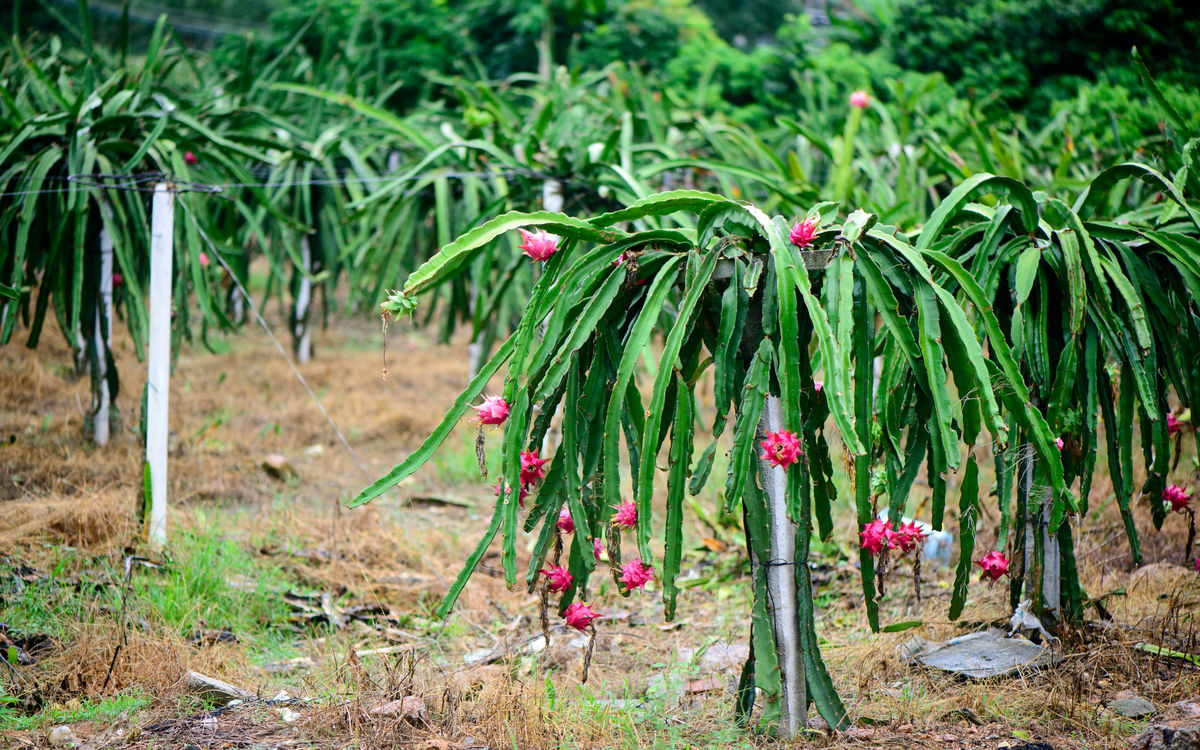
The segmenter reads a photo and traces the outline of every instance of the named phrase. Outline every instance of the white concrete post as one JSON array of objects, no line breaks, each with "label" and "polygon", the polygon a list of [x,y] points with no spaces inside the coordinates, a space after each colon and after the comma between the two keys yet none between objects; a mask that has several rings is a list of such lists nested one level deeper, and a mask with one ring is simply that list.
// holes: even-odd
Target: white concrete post
[{"label": "white concrete post", "polygon": [[293,327],[295,356],[298,363],[308,363],[311,359],[312,351],[309,321],[309,312],[312,296],[311,270],[312,266],[311,244],[307,235],[302,235],[300,241],[300,250],[302,266],[299,270],[299,283],[295,301]]},{"label": "white concrete post", "polygon": [[[807,695],[806,677],[801,651],[800,625],[798,615],[796,540],[798,525],[789,518],[787,511],[787,471],[760,457],[759,466],[766,496],[770,523],[770,557],[762,563],[767,565],[766,580],[770,615],[775,633],[777,655],[781,673],[782,692],[780,729],[785,738],[792,738],[805,728],[807,721]],[[765,439],[767,432],[778,432],[786,428],[780,397],[768,396],[758,427],[758,440]]]},{"label": "white concrete post", "polygon": [[107,229],[102,227],[99,235],[100,253],[100,264],[97,303],[95,309],[91,348],[95,355],[96,367],[93,377],[95,388],[93,399],[93,440],[96,445],[105,446],[110,438],[110,413],[111,397],[107,377],[107,355],[111,342],[112,301],[113,287],[113,240]]},{"label": "white concrete post", "polygon": [[[1054,503],[1051,492],[1048,487],[1043,494],[1041,527],[1043,554],[1042,581],[1043,615],[1049,614],[1056,622],[1060,619],[1060,547],[1057,535],[1050,530],[1050,524]],[[1063,518],[1063,524],[1069,523],[1069,518]]]},{"label": "white concrete post", "polygon": [[171,321],[172,295],[174,199],[173,185],[158,182],[154,189],[152,204],[151,254],[149,308],[149,326],[146,437],[146,460],[151,495],[148,534],[150,546],[161,549],[166,543],[167,469]]}]

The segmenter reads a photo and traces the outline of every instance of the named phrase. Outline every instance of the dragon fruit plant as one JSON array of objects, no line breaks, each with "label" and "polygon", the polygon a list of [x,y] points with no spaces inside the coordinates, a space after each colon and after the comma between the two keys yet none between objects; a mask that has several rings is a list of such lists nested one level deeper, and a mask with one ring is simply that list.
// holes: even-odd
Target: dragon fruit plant
[{"label": "dragon fruit plant", "polygon": [[[845,727],[848,718],[821,659],[813,618],[813,585],[807,564],[811,537],[833,535],[832,505],[839,500],[856,509],[861,531],[874,521],[879,497],[872,492],[871,474],[882,472],[892,518],[899,519],[923,456],[940,472],[953,472],[961,463],[961,445],[985,430],[1003,444],[1009,432],[999,400],[1014,408],[1030,400],[1016,362],[988,309],[977,310],[984,341],[946,284],[969,274],[956,259],[916,244],[861,210],[835,225],[836,204],[818,204],[798,222],[710,193],[672,190],[585,221],[551,212],[508,213],[464,234],[415,271],[383,307],[386,315],[412,311],[420,294],[451,278],[496,240],[520,231],[540,272],[520,324],[479,371],[426,443],[350,503],[367,503],[423,465],[478,399],[490,378],[507,364],[504,392],[475,407],[481,421],[503,403],[501,488],[490,525],[438,610],[444,617],[498,533],[507,584],[517,585],[517,541],[523,531],[537,536],[524,583],[558,595],[557,612],[579,630],[603,625],[603,607],[588,598],[605,547],[610,571],[623,593],[659,580],[668,621],[675,617],[682,550],[683,499],[708,483],[719,437],[731,419],[735,427],[722,511],[742,516],[753,575],[752,654],[743,674],[736,710],[748,717],[758,689],[764,697],[760,721],[789,737],[803,728],[810,700],[832,727]],[[1008,415],[1049,465],[1060,461],[1050,430],[1037,409],[1008,408]],[[560,408],[562,440],[537,483],[527,482],[530,459]],[[853,460],[854,494],[839,499],[830,444],[842,440]],[[695,383],[711,369],[717,399],[711,424],[697,425]],[[872,553],[860,552],[863,592],[872,627],[879,628]],[[648,342],[657,334],[664,338],[652,384],[635,382],[638,359],[654,356]],[[667,454],[666,497],[654,503],[658,456]],[[898,525],[883,535],[898,545],[919,542]],[[875,388],[874,361],[881,354],[889,364],[886,382]],[[622,539],[637,553],[621,564]],[[514,487],[529,490],[524,512]],[[952,381],[963,397],[952,399],[946,385]],[[549,253],[546,236],[558,238]]]},{"label": "dragon fruit plant", "polygon": [[[746,719],[762,694],[761,723],[791,737],[804,726],[810,701],[832,728],[845,727],[848,718],[821,658],[813,617],[813,586],[808,567],[810,539],[831,537],[835,501],[856,509],[863,602],[872,629],[880,630],[875,562],[920,548],[921,527],[901,524],[915,479],[923,471],[931,486],[930,526],[942,528],[950,476],[958,474],[958,565],[949,616],[961,614],[975,565],[992,584],[1007,575],[1015,597],[1033,585],[1055,615],[1077,622],[1084,599],[1074,559],[1071,519],[1087,513],[1099,442],[1104,440],[1131,549],[1140,556],[1131,514],[1135,424],[1149,476],[1140,493],[1160,525],[1169,508],[1187,511],[1187,489],[1168,489],[1169,438],[1180,429],[1171,401],[1189,410],[1200,387],[1200,217],[1181,192],[1196,181],[1188,169],[1200,147],[1190,144],[1173,181],[1143,164],[1123,164],[1100,173],[1071,205],[1005,177],[974,174],[943,199],[915,232],[903,232],[860,210],[836,224],[838,204],[819,203],[801,217],[771,216],[753,204],[693,190],[662,192],[585,220],[550,211],[505,214],[467,232],[418,268],[381,308],[386,316],[414,310],[420,294],[449,282],[506,238],[538,272],[518,325],[475,376],[424,444],[350,503],[367,503],[426,463],[501,368],[508,366],[503,393],[475,408],[502,431],[502,477],[491,523],[438,610],[445,617],[498,533],[507,584],[517,585],[517,540],[522,532],[537,536],[524,580],[529,590],[558,595],[557,610],[568,626],[593,633],[604,612],[588,595],[593,573],[606,563],[622,594],[658,579],[668,621],[676,615],[684,493],[698,494],[710,479],[718,438],[732,419],[733,437],[721,511],[742,517],[753,582],[750,659],[744,668],[735,710]],[[977,447],[997,455],[998,547],[976,559],[975,540],[981,500]],[[841,440],[851,463],[852,497],[839,497],[830,445]],[[713,421],[699,426],[695,384],[704,375],[714,379]],[[561,412],[561,444],[551,457],[538,455],[556,412]],[[652,383],[636,382],[637,361],[658,351]],[[653,501],[658,457],[666,451],[666,497]],[[1015,509],[1010,499],[1017,463],[1022,472]],[[974,198],[987,192],[1002,198],[984,206]],[[622,564],[623,540],[637,552]]]},{"label": "dragon fruit plant", "polygon": [[[1009,576],[1011,606],[1026,598],[1046,623],[1080,623],[1086,596],[1080,584],[1073,546],[1072,526],[1087,513],[1098,454],[1107,448],[1108,470],[1135,565],[1142,559],[1133,510],[1136,502],[1148,505],[1157,528],[1173,509],[1186,516],[1190,531],[1183,558],[1189,561],[1195,524],[1178,487],[1170,486],[1172,435],[1182,431],[1172,412],[1171,397],[1188,408],[1200,387],[1200,216],[1177,186],[1195,184],[1184,177],[1171,180],[1142,164],[1124,164],[1102,171],[1071,205],[1007,178],[979,175],[966,180],[945,199],[926,225],[922,238],[939,222],[948,228],[921,248],[956,258],[970,274],[947,283],[963,306],[990,310],[1017,363],[1031,399],[1022,405],[1006,399],[1005,408],[1037,410],[1051,432],[1057,461],[1048,461],[1045,446],[1030,447],[1040,437],[1015,424],[1011,450],[995,452],[997,546],[1009,552],[1002,571]],[[973,534],[965,533],[949,616],[962,612],[971,565]],[[959,510],[964,526],[978,519],[978,501],[964,494]],[[969,200],[984,191],[1006,194],[1007,202],[992,208]],[[939,525],[944,478],[934,475],[934,526]],[[1133,457],[1139,448],[1146,475],[1143,485],[1135,486]],[[946,225],[949,210],[955,207],[975,220]],[[983,571],[994,581],[1000,568],[983,564]],[[976,471],[961,480],[964,487],[976,482]],[[1063,491],[1077,485],[1077,495]]]}]

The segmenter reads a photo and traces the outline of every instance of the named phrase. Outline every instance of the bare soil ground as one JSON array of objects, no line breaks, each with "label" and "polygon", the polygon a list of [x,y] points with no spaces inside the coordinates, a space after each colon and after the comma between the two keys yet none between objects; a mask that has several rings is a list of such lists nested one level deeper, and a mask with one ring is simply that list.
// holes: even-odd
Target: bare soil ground
[{"label": "bare soil ground", "polygon": [[[317,358],[300,370],[354,450],[352,456],[259,328],[222,341],[219,355],[188,344],[175,365],[171,392],[170,535],[227,539],[250,561],[244,574],[225,575],[220,584],[238,590],[269,569],[288,584],[264,595],[289,614],[257,635],[227,631],[225,622],[155,619],[146,593],[120,605],[139,580],[152,587],[160,571],[129,560],[134,553],[169,567],[173,558],[144,549],[137,519],[143,452],[136,430],[143,366],[124,337],[118,342],[121,426],[109,447],[93,448],[82,435],[90,383],[74,374],[70,350],[49,332],[36,352],[14,343],[0,350],[0,549],[0,606],[11,606],[23,586],[52,584],[81,606],[51,612],[52,636],[0,622],[0,640],[29,656],[3,673],[7,703],[0,703],[0,747],[51,747],[50,728],[64,723],[83,747],[379,747],[476,748],[773,746],[777,741],[733,726],[731,689],[745,657],[749,602],[742,540],[735,526],[721,521],[704,495],[688,522],[684,568],[687,583],[676,624],[662,624],[662,606],[654,593],[623,598],[608,587],[595,598],[604,614],[586,684],[582,684],[583,639],[556,630],[550,647],[539,651],[538,598],[504,586],[498,555],[487,556],[447,623],[430,615],[485,526],[492,506],[488,485],[470,474],[474,428],[464,423],[446,445],[448,457],[368,507],[347,512],[339,506],[419,444],[467,381],[466,345],[439,345],[420,332],[394,325],[388,336],[388,377],[382,378],[380,331],[367,321],[339,324],[318,334]],[[922,627],[898,633],[870,634],[850,556],[856,528],[845,514],[816,571],[822,651],[854,721],[851,730],[830,735],[817,720],[802,742],[820,747],[1119,748],[1152,722],[1200,723],[1200,668],[1186,660],[1145,651],[1143,642],[1195,655],[1200,576],[1179,564],[1186,530],[1175,516],[1156,534],[1139,508],[1147,564],[1134,571],[1111,501],[1081,528],[1076,545],[1087,590],[1112,617],[1090,607],[1083,632],[1060,632],[1059,663],[1050,669],[987,682],[968,682],[907,665],[896,648],[915,634],[934,641],[1001,623],[1008,616],[1007,587],[975,585],[963,618],[946,619],[952,572],[926,563],[922,606],[913,599],[908,562],[896,566],[882,610],[885,623],[922,620]],[[218,706],[186,688],[189,669],[226,680],[258,696],[231,706]],[[1127,692],[1148,698],[1156,713],[1140,721],[1122,717],[1109,706]],[[269,454],[282,454],[295,470],[295,478],[276,478],[261,466]],[[128,709],[89,715],[81,707],[115,704],[133,695]]]}]

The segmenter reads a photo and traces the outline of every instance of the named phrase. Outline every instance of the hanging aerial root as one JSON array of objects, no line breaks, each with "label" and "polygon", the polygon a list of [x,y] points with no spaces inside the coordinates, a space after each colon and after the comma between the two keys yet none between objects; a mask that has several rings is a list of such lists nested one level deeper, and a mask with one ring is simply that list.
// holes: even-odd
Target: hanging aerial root
[{"label": "hanging aerial root", "polygon": [[594,648],[597,632],[595,625],[592,624],[588,626],[589,637],[587,645],[585,650],[582,670],[581,683],[587,683],[590,666],[593,656]]},{"label": "hanging aerial root", "polygon": [[889,557],[886,545],[879,553],[876,568],[876,584],[877,588],[876,601],[882,601],[885,594],[885,579],[888,568]]},{"label": "hanging aerial root", "polygon": [[628,592],[624,590],[624,585],[621,579],[621,569],[622,565],[621,552],[621,532],[619,527],[613,526],[610,530],[607,548],[610,564],[610,574],[619,591],[628,597]]},{"label": "hanging aerial root", "polygon": [[475,452],[480,473],[482,478],[486,480],[488,475],[486,464],[485,449],[485,442],[482,423],[481,421],[475,442]]},{"label": "hanging aerial root", "polygon": [[1184,560],[1184,564],[1187,565],[1193,562],[1192,554],[1196,528],[1195,521],[1195,514],[1194,510],[1190,508],[1186,508],[1186,512],[1188,517],[1188,534],[1185,547]]},{"label": "hanging aerial root", "polygon": [[913,574],[914,589],[915,593],[917,610],[920,614],[922,597],[921,592],[921,548],[919,544],[914,549]]}]

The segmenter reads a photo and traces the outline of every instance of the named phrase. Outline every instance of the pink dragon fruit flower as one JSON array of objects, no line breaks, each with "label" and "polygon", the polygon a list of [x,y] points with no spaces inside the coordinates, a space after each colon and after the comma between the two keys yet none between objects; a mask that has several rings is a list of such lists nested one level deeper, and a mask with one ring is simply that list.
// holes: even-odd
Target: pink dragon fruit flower
[{"label": "pink dragon fruit flower", "polygon": [[1167,428],[1169,436],[1174,436],[1180,433],[1182,429],[1182,423],[1176,419],[1174,415],[1168,412],[1167,417]]},{"label": "pink dragon fruit flower", "polygon": [[501,425],[506,420],[510,413],[510,407],[503,397],[497,396],[485,396],[483,404],[472,408],[476,410],[477,415],[474,421],[479,421],[481,425]]},{"label": "pink dragon fruit flower", "polygon": [[[523,508],[524,501],[529,493],[527,486],[522,482],[518,495],[519,507]],[[502,478],[497,484],[494,489],[497,496],[500,496],[505,489],[506,491],[506,484]]]},{"label": "pink dragon fruit flower", "polygon": [[613,526],[626,530],[634,528],[637,522],[637,512],[635,504],[630,500],[618,506],[611,520]]},{"label": "pink dragon fruit flower", "polygon": [[599,537],[593,538],[593,552],[595,560],[598,562],[601,560],[601,554],[603,550],[603,545],[602,541]]},{"label": "pink dragon fruit flower", "polygon": [[896,546],[891,539],[891,530],[889,524],[882,520],[875,520],[866,524],[860,533],[861,541],[861,548],[867,550],[872,554],[878,554],[882,552],[886,544],[890,549]]},{"label": "pink dragon fruit flower", "polygon": [[864,90],[855,90],[850,96],[849,101],[850,105],[859,109],[865,109],[869,103],[869,94]]},{"label": "pink dragon fruit flower", "polygon": [[523,253],[535,261],[547,261],[558,249],[559,237],[540,229],[533,233],[527,231],[523,229],[518,229],[525,243],[518,246]]},{"label": "pink dragon fruit flower", "polygon": [[1009,574],[1009,561],[1000,551],[990,551],[975,563],[982,568],[982,579],[990,579],[990,582],[994,584],[1001,576]]},{"label": "pink dragon fruit flower", "polygon": [[823,381],[819,380],[814,380],[814,390],[818,393],[822,392],[823,386]]},{"label": "pink dragon fruit flower", "polygon": [[623,565],[620,580],[627,590],[631,591],[634,589],[644,587],[654,576],[653,569],[643,563],[641,559],[634,559]]},{"label": "pink dragon fruit flower", "polygon": [[538,451],[523,451],[520,453],[521,463],[521,467],[520,478],[523,485],[530,484],[545,477],[544,465],[551,459],[541,459],[538,455]]},{"label": "pink dragon fruit flower", "polygon": [[926,535],[914,520],[907,523],[902,523],[898,531],[892,532],[889,540],[904,553],[906,553],[917,547]]},{"label": "pink dragon fruit flower", "polygon": [[557,522],[557,528],[564,533],[573,533],[575,529],[575,525],[572,517],[568,509],[565,507],[561,509]]},{"label": "pink dragon fruit flower", "polygon": [[818,221],[811,219],[806,219],[795,224],[791,229],[789,233],[789,239],[791,243],[799,248],[803,249],[808,247],[812,244],[818,228]]},{"label": "pink dragon fruit flower", "polygon": [[1184,488],[1178,485],[1170,485],[1163,490],[1162,495],[1163,499],[1171,504],[1172,510],[1179,513],[1183,513],[1188,507],[1191,498]]},{"label": "pink dragon fruit flower", "polygon": [[564,592],[570,587],[573,582],[573,576],[566,567],[560,566],[551,566],[547,569],[543,569],[539,571],[546,577],[549,583],[548,587],[549,591],[557,593]]},{"label": "pink dragon fruit flower", "polygon": [[796,436],[788,430],[783,430],[775,433],[768,433],[767,439],[761,442],[763,452],[760,457],[777,467],[786,468],[799,460],[800,450],[799,442]]},{"label": "pink dragon fruit flower", "polygon": [[195,166],[198,162],[198,157],[191,151],[186,151],[183,157],[185,163],[189,166]]},{"label": "pink dragon fruit flower", "polygon": [[595,620],[602,616],[597,613],[588,605],[581,602],[576,602],[567,607],[565,614],[565,621],[568,626],[576,629],[582,632]]}]

